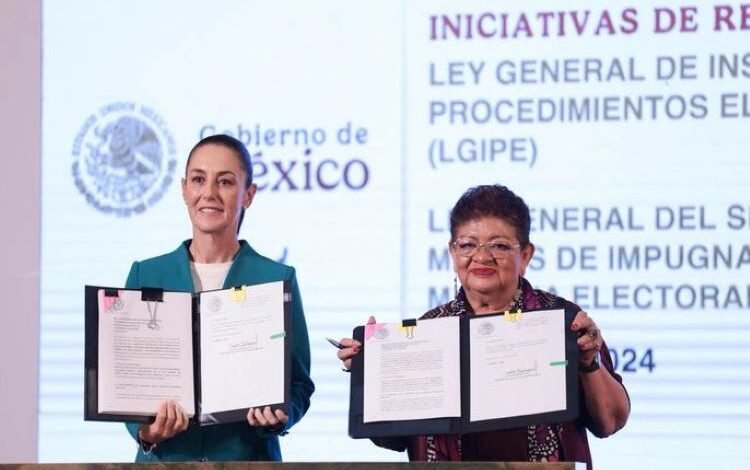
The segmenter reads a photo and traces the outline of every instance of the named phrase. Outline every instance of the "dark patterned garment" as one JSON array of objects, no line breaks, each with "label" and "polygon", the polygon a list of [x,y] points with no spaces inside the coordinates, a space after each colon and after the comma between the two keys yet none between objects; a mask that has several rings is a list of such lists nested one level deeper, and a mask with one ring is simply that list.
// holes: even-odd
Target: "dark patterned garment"
[{"label": "dark patterned garment", "polygon": [[[396,436],[371,438],[376,445],[397,451],[408,451],[410,461],[475,461],[479,462],[548,461],[585,462],[587,470],[594,470],[588,440],[588,432],[598,437],[603,437],[585,406],[581,406],[577,419],[564,423],[471,433],[461,435],[432,435]],[[561,308],[577,312],[581,309],[571,302],[547,292],[533,289],[525,279],[520,279],[518,292],[509,310],[520,310],[524,311]],[[473,313],[463,291],[459,291],[453,300],[426,313],[423,319],[450,316],[471,317]],[[602,342],[600,352],[601,368],[611,375],[622,386],[622,377],[615,371],[606,343]],[[585,392],[579,382],[579,403],[585,403]]]},{"label": "dark patterned garment", "polygon": [[[558,424],[541,424],[527,427],[527,460],[531,462],[560,462],[561,437],[562,427]],[[519,287],[514,296],[513,300],[506,310],[513,311],[520,311],[555,309],[564,307],[564,299],[548,292],[533,289],[528,281],[522,278],[519,281]],[[427,461],[455,461],[462,460],[461,445],[461,436],[444,435],[432,436],[425,436]],[[462,288],[453,300],[426,312],[420,319],[429,319],[442,317],[457,316],[464,318],[472,317],[474,313]]]}]

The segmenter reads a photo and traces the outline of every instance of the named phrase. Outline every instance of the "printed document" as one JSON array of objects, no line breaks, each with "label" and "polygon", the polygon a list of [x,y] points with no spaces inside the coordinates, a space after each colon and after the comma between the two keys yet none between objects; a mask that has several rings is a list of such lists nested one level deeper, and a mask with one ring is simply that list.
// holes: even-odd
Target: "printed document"
[{"label": "printed document", "polygon": [[460,337],[458,316],[435,319],[414,321],[414,325],[405,327],[403,322],[365,325],[364,392],[363,419],[365,423],[382,421],[422,419],[442,417],[459,417],[461,413],[460,384]]}]

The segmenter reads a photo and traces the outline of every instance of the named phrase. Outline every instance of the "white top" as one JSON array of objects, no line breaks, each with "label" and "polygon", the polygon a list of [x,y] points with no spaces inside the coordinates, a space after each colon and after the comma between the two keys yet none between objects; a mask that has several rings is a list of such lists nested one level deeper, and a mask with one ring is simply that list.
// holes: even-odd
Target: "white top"
[{"label": "white top", "polygon": [[231,261],[224,263],[204,263],[190,262],[190,267],[195,290],[196,292],[200,292],[210,290],[222,289],[226,276],[231,265]]}]

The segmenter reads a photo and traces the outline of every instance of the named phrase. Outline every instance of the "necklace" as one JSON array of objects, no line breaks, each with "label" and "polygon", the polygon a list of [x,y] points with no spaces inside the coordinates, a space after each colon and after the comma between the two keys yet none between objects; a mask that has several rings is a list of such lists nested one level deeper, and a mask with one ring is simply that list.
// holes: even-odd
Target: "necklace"
[{"label": "necklace", "polygon": [[518,305],[519,300],[521,296],[522,291],[519,287],[515,292],[511,300],[506,306],[503,310],[504,311],[508,311],[513,310],[513,309],[517,304],[519,309],[520,309],[520,305]]}]

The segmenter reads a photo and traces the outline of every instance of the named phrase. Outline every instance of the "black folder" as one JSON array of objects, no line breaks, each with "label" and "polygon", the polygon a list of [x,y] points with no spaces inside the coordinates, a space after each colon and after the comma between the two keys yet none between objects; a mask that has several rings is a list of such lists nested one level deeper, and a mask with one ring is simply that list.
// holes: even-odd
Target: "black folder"
[{"label": "black folder", "polygon": [[[100,316],[98,294],[103,290],[104,296],[116,298],[122,291],[141,291],[141,301],[159,302],[165,293],[169,292],[190,297],[192,330],[191,341],[195,414],[191,421],[198,425],[208,425],[222,423],[245,421],[249,407],[204,414],[201,409],[201,353],[200,348],[201,310],[200,299],[202,294],[228,290],[223,289],[198,293],[168,291],[158,288],[126,289],[86,285],[85,290],[85,351],[84,420],[93,421],[152,422],[156,413],[156,408],[152,415],[132,414],[120,414],[100,412],[98,395],[99,385],[99,347],[100,343],[99,320]],[[289,281],[283,281],[283,315],[284,333],[279,335],[284,343],[284,400],[280,403],[263,404],[287,412],[291,375],[291,305],[292,300],[291,285]],[[238,291],[250,286],[238,286],[230,289]],[[227,370],[226,375],[232,374],[236,371]]]},{"label": "black folder", "polygon": [[[567,422],[577,419],[579,411],[577,333],[569,329],[578,310],[570,304],[564,308],[565,348],[565,374],[566,404],[565,409],[556,411],[530,415],[515,416],[477,421],[470,421],[470,401],[470,322],[479,320],[489,315],[484,315],[460,319],[460,329],[461,417],[453,417],[394,421],[364,422],[364,359],[367,352],[364,337],[364,326],[355,327],[353,337],[362,344],[361,352],[353,358],[351,368],[349,427],[349,435],[354,438],[368,438],[398,436],[447,434],[462,434],[474,432],[515,428],[533,424]],[[533,315],[534,311],[525,311],[520,315]],[[506,313],[497,313],[490,316],[504,315]],[[416,320],[403,320],[412,322]],[[432,320],[427,319],[420,322]]]}]

